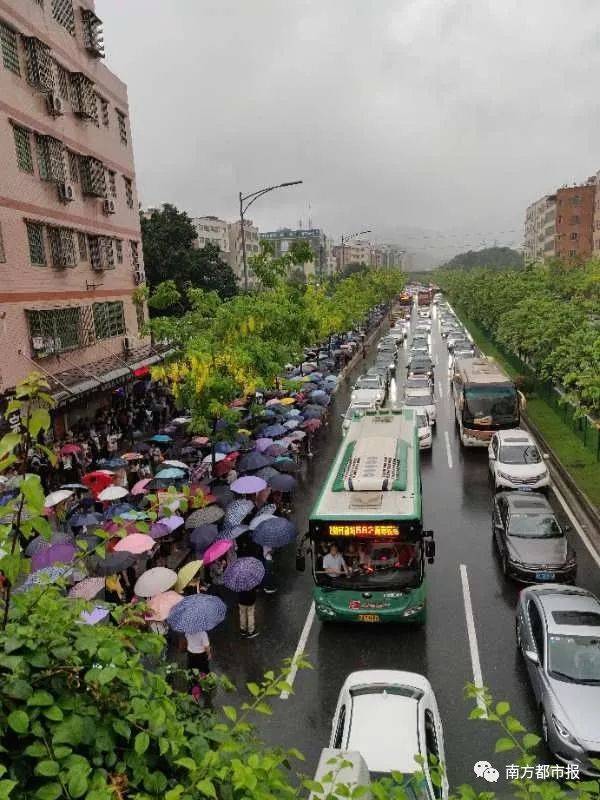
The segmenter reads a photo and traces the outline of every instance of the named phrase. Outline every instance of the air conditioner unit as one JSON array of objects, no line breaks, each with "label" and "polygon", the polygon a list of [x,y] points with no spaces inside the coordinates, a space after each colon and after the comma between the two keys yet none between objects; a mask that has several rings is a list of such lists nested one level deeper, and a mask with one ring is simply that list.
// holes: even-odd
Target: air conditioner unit
[{"label": "air conditioner unit", "polygon": [[47,97],[47,104],[48,112],[53,116],[59,116],[64,114],[64,103],[62,98],[58,94],[54,93],[49,93]]},{"label": "air conditioner unit", "polygon": [[115,214],[116,210],[115,200],[108,198],[103,200],[103,212],[107,215]]},{"label": "air conditioner unit", "polygon": [[141,270],[135,270],[133,274],[134,274],[134,281],[136,285],[139,285],[145,282],[146,276],[145,278],[145,273]]},{"label": "air conditioner unit", "polygon": [[70,182],[66,181],[58,184],[58,188],[59,198],[64,202],[72,202],[75,198],[75,194],[73,185]]}]

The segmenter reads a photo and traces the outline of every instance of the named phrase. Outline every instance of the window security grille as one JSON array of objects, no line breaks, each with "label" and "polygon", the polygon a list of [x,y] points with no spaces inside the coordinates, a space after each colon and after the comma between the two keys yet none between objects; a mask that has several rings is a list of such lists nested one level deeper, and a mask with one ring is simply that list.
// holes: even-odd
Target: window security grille
[{"label": "window security grille", "polygon": [[85,233],[81,232],[78,232],[78,243],[80,259],[82,261],[87,261],[88,259],[87,237]]},{"label": "window security grille", "polygon": [[117,263],[122,264],[123,262],[123,251],[122,240],[119,239],[115,239],[115,240]]},{"label": "window security grille", "polygon": [[102,198],[106,197],[106,186],[105,169],[103,163],[99,160],[93,157],[80,157],[80,168],[82,188],[84,193],[88,195]]},{"label": "window security grille", "polygon": [[109,109],[108,102],[103,98],[99,96],[101,114],[102,122],[105,127],[109,127]]},{"label": "window security grille", "polygon": [[123,113],[118,110],[116,110],[117,117],[119,129],[120,139],[123,144],[127,145],[128,141],[127,132],[126,117]]},{"label": "window security grille", "polygon": [[77,263],[73,231],[67,228],[48,226],[47,230],[50,248],[51,257],[53,266],[58,268],[67,267],[75,267]]},{"label": "window security grille", "polygon": [[35,134],[36,146],[38,158],[38,166],[41,179],[60,183],[64,182],[66,178],[65,174],[64,147],[61,141],[52,137]]},{"label": "window security grille", "polygon": [[57,23],[66,29],[71,35],[75,36],[75,19],[72,0],[52,0],[52,10],[53,16]]},{"label": "window security grille", "polygon": [[84,45],[87,50],[96,57],[105,58],[104,43],[102,25],[102,21],[89,9],[81,8],[84,36]]},{"label": "window security grille", "polygon": [[114,259],[113,241],[111,237],[91,235],[88,238],[88,243],[91,267],[96,270],[103,270],[115,268]]},{"label": "window security grille", "polygon": [[27,315],[29,330],[32,341],[32,350],[35,357],[41,358],[79,348],[90,343],[89,335],[86,330],[85,317],[82,307],[74,306],[43,310],[27,310]]},{"label": "window security grille", "polygon": [[10,28],[4,24],[0,22],[0,48],[2,52],[2,59],[5,68],[20,76],[21,73],[20,68],[18,46],[18,41],[16,33]]},{"label": "window security grille", "polygon": [[53,61],[50,55],[50,48],[42,41],[34,37],[24,37],[25,48],[27,64],[27,79],[30,84],[44,92],[52,92],[54,89],[54,82]]},{"label": "window security grille", "polygon": [[117,198],[116,181],[116,174],[113,170],[108,170],[109,179],[110,193],[113,198]]},{"label": "window security grille", "polygon": [[138,269],[139,265],[139,252],[138,243],[135,241],[130,241],[132,266],[135,268],[133,269]]},{"label": "window security grille", "polygon": [[105,302],[93,304],[93,310],[95,334],[97,339],[106,339],[125,334],[125,328],[123,302]]},{"label": "window security grille", "polygon": [[33,161],[31,147],[31,139],[29,130],[13,124],[13,131],[15,142],[18,168],[29,173],[34,173]]},{"label": "window security grille", "polygon": [[72,103],[74,113],[85,119],[96,120],[98,112],[96,96],[93,83],[83,72],[71,73],[70,79],[72,94]]},{"label": "window security grille", "polygon": [[132,209],[134,205],[133,196],[133,190],[132,181],[125,177],[124,179],[126,198],[127,206]]},{"label": "window security grille", "polygon": [[46,262],[44,240],[43,225],[33,221],[26,221],[27,234],[30,253],[30,260],[32,265],[45,266]]},{"label": "window security grille", "polygon": [[69,175],[70,179],[73,183],[77,183],[79,180],[79,155],[70,150],[68,151],[69,169]]},{"label": "window security grille", "polygon": [[58,86],[58,90],[61,98],[67,101],[70,101],[69,85],[70,83],[70,74],[62,65],[55,61],[55,65],[56,81]]}]

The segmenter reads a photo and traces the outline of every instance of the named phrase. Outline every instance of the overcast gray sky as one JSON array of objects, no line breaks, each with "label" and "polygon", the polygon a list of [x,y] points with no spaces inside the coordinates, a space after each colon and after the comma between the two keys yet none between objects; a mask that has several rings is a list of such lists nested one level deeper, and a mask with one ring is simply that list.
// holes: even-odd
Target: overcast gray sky
[{"label": "overcast gray sky", "polygon": [[286,180],[303,179],[305,185],[269,194],[253,205],[253,217],[262,230],[308,222],[309,206],[313,225],[323,227],[332,237],[370,227],[373,239],[397,241],[435,258],[482,244],[521,242],[525,205],[546,192],[600,170],[598,80],[600,73],[600,3],[596,0],[262,0],[97,0],[97,12],[104,21],[107,64],[128,84],[140,200],[145,206],[171,202],[192,215],[214,214],[231,219],[237,214],[237,194]]}]

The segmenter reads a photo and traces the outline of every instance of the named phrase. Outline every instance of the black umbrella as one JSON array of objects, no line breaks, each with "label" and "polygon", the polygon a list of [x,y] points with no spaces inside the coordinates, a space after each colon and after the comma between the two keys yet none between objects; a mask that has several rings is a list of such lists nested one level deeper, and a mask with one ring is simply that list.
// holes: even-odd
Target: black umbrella
[{"label": "black umbrella", "polygon": [[293,491],[297,485],[297,481],[292,475],[279,473],[268,480],[268,483],[271,488],[276,491],[287,492]]},{"label": "black umbrella", "polygon": [[190,534],[190,541],[194,546],[196,550],[203,551],[217,539],[218,533],[217,525],[213,524],[203,524],[194,529]]},{"label": "black umbrella", "polygon": [[210,489],[210,493],[216,498],[218,505],[224,508],[230,504],[234,500],[236,496],[231,490],[228,485],[213,485]]},{"label": "black umbrella", "polygon": [[252,451],[252,452],[245,454],[239,461],[237,465],[237,472],[246,472],[255,470],[272,465],[273,463],[273,458],[264,455],[256,451]]},{"label": "black umbrella", "polygon": [[100,576],[113,575],[131,567],[136,562],[136,556],[126,551],[116,551],[108,553],[104,559],[94,555],[90,559],[90,571],[96,575]]},{"label": "black umbrella", "polygon": [[294,461],[290,459],[283,458],[275,461],[273,465],[279,472],[288,473],[294,473],[300,471],[300,465]]}]

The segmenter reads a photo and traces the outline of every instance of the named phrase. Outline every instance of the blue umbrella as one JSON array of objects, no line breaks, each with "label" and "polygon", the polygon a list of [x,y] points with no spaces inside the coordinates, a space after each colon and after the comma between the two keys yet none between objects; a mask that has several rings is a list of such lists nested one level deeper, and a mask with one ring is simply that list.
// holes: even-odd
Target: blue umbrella
[{"label": "blue umbrella", "polygon": [[227,455],[237,450],[237,447],[235,445],[228,442],[217,442],[214,446],[215,452],[220,453]]},{"label": "blue umbrella", "polygon": [[263,581],[265,574],[265,567],[259,559],[252,557],[243,557],[238,559],[225,570],[223,574],[223,585],[227,588],[235,592],[242,592],[249,591],[257,587]]},{"label": "blue umbrella", "polygon": [[186,634],[193,634],[211,630],[225,619],[227,608],[224,602],[216,596],[204,594],[195,594],[184,598],[173,607],[167,619],[167,623],[175,631]]},{"label": "blue umbrella", "polygon": [[194,529],[190,534],[190,541],[198,551],[203,551],[217,539],[218,533],[218,529],[216,524],[203,524]]},{"label": "blue umbrella", "polygon": [[300,420],[291,418],[284,423],[284,426],[288,431],[296,429],[300,424]]},{"label": "blue umbrella", "polygon": [[294,491],[297,486],[297,481],[292,475],[279,473],[277,475],[272,477],[268,482],[270,487],[275,491],[288,492]]},{"label": "blue umbrella", "polygon": [[73,527],[88,527],[101,524],[102,520],[102,515],[95,512],[90,512],[86,513],[75,513],[69,520],[69,524]]},{"label": "blue umbrella", "polygon": [[287,412],[286,417],[289,419],[297,418],[302,416],[302,414],[300,410],[295,408],[292,408]]},{"label": "blue umbrella", "polygon": [[109,520],[113,519],[118,516],[120,516],[124,513],[133,510],[133,506],[128,503],[118,503],[111,506],[105,510],[104,515],[104,520]]},{"label": "blue umbrella", "polygon": [[175,480],[184,478],[186,474],[183,470],[173,467],[169,467],[161,470],[155,475],[155,479],[164,480],[170,479]]},{"label": "blue umbrella", "polygon": [[313,408],[308,408],[303,412],[303,416],[305,420],[316,419],[320,420],[325,410],[323,407],[319,407],[321,410],[316,410]]},{"label": "blue umbrella", "polygon": [[309,404],[304,407],[303,414],[306,420],[308,418],[306,414],[316,414],[319,418],[323,416],[327,411],[319,404]]},{"label": "blue umbrella", "polygon": [[297,535],[297,530],[293,523],[286,519],[281,517],[274,517],[263,522],[252,532],[252,537],[255,542],[260,545],[272,548],[279,548],[287,545],[294,541]]},{"label": "blue umbrella", "polygon": [[158,443],[168,443],[172,441],[173,441],[171,437],[167,435],[163,434],[157,434],[152,437],[151,437],[149,441],[152,441]]},{"label": "blue umbrella", "polygon": [[132,511],[127,511],[121,514],[121,518],[128,520],[143,520],[149,518],[149,513],[144,511],[130,510]]},{"label": "blue umbrella", "polygon": [[252,451],[241,457],[237,465],[237,472],[243,472],[252,471],[269,466],[273,463],[273,459],[262,454],[256,451]]},{"label": "blue umbrella", "polygon": [[121,468],[127,466],[128,462],[126,460],[116,457],[114,458],[104,459],[100,459],[97,464],[99,468],[108,469],[114,469]]},{"label": "blue umbrella", "polygon": [[287,429],[283,425],[279,424],[275,424],[267,427],[264,431],[264,436],[270,438],[274,438],[285,435],[287,433]]}]

